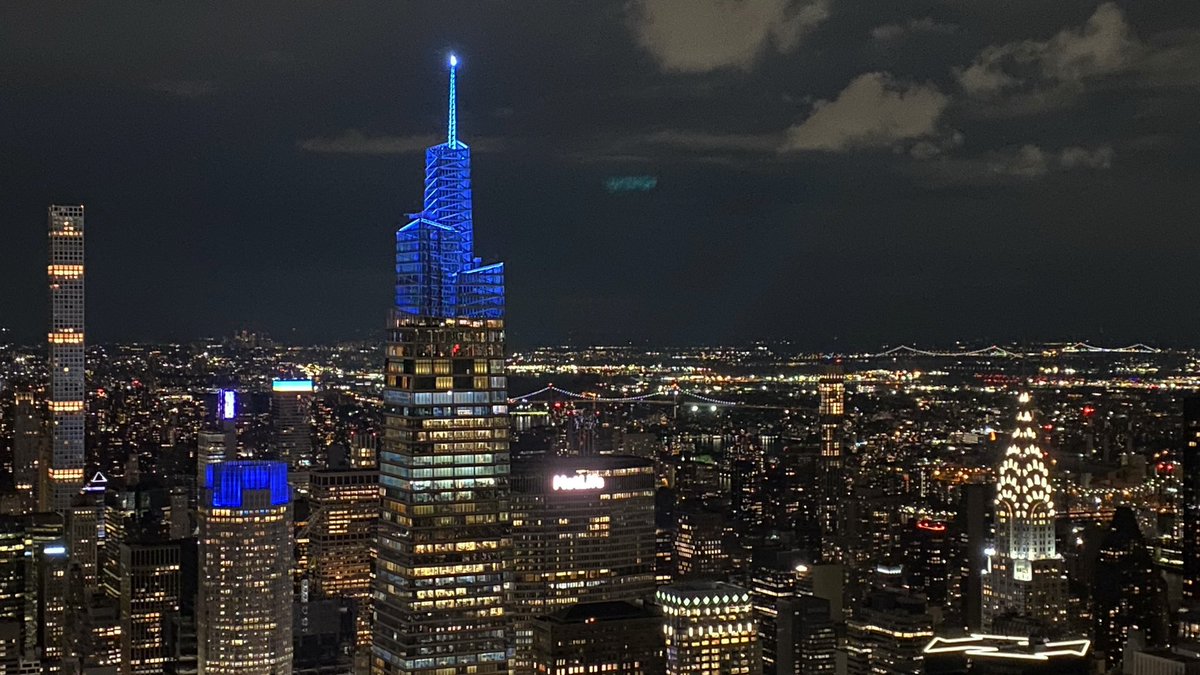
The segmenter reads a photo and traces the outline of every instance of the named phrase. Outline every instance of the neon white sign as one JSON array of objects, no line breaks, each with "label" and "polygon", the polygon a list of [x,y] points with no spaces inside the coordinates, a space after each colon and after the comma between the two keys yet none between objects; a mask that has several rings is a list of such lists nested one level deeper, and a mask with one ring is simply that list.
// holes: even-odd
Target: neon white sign
[{"label": "neon white sign", "polygon": [[574,475],[554,475],[552,479],[552,489],[559,491],[574,491],[583,490],[602,489],[605,484],[603,477],[595,474],[576,474]]}]

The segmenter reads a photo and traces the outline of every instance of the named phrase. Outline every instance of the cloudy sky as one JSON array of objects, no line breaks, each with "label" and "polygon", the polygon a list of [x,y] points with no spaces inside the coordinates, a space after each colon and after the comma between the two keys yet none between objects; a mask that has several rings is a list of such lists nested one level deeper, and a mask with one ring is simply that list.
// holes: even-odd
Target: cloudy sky
[{"label": "cloudy sky", "polygon": [[390,300],[392,231],[420,204],[423,148],[444,134],[445,58],[460,54],[460,135],[473,146],[478,254],[508,262],[510,336],[516,344],[623,340],[682,343],[784,338],[827,350],[910,341],[943,345],[957,339],[1077,339],[1197,344],[1200,329],[1200,3],[994,0],[549,0],[542,2],[279,3],[5,3],[0,10],[0,324],[21,340],[38,340],[45,327],[45,205],[54,202],[88,205],[88,318],[91,340],[184,339],[247,327],[303,341],[378,335]]}]

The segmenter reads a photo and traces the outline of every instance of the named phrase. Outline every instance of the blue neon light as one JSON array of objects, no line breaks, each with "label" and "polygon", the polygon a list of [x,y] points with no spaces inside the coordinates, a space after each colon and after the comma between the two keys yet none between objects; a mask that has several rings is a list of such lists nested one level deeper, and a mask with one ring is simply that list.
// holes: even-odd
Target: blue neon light
[{"label": "blue neon light", "polygon": [[449,60],[449,108],[447,146],[454,147],[458,144],[457,137],[456,91],[456,73],[458,62],[457,56],[451,54]]},{"label": "blue neon light", "polygon": [[427,149],[423,212],[396,233],[396,286],[395,305],[404,314],[429,317],[503,318],[504,314],[504,268],[502,263],[485,265],[474,255],[472,194],[470,174],[470,148],[458,139],[457,128],[456,86],[457,56],[451,55],[450,60],[448,136],[447,142]]},{"label": "blue neon light", "polygon": [[65,546],[59,545],[53,545],[51,546],[47,546],[43,549],[43,553],[47,555],[66,555],[66,550]]},{"label": "blue neon light", "polygon": [[207,467],[206,482],[211,491],[211,507],[216,508],[241,509],[244,503],[247,491],[269,491],[271,506],[286,505],[291,497],[287,480],[287,464],[283,462],[265,461],[236,461],[212,464]]},{"label": "blue neon light", "polygon": [[218,400],[219,418],[223,420],[231,420],[236,418],[236,392],[233,390],[220,390],[218,393]]},{"label": "blue neon light", "polygon": [[293,393],[311,393],[315,387],[312,380],[306,379],[304,380],[274,380],[272,383],[272,390],[276,392]]}]

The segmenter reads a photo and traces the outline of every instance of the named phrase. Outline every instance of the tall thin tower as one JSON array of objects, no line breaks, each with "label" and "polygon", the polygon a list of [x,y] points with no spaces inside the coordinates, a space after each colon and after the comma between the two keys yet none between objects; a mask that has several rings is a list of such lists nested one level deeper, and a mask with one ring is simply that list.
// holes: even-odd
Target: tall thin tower
[{"label": "tall thin tower", "polygon": [[507,672],[507,619],[503,602],[510,555],[508,430],[505,356],[503,263],[483,265],[473,252],[469,147],[458,139],[456,117],[456,59],[451,56],[448,142],[427,149],[424,210],[396,232],[396,295],[387,335],[384,431],[380,456],[382,500],[375,592],[376,619],[372,644],[372,673],[485,674]]},{"label": "tall thin tower", "polygon": [[983,631],[991,631],[996,619],[1006,615],[1013,615],[1052,625],[1066,621],[1066,578],[1061,557],[1056,550],[1053,488],[1042,450],[1038,445],[1033,405],[1029,393],[1020,393],[1015,429],[1000,466],[995,503],[995,546],[988,553],[982,586]]},{"label": "tall thin tower", "polygon": [[822,557],[835,562],[841,557],[842,549],[841,539],[842,503],[847,496],[844,467],[842,429],[844,418],[845,376],[841,363],[837,362],[826,367],[818,379],[821,489],[819,509]]},{"label": "tall thin tower", "polygon": [[84,485],[85,455],[84,443],[85,423],[84,271],[84,207],[51,205],[48,213],[49,247],[50,253],[48,270],[51,308],[51,324],[48,336],[50,367],[50,395],[49,406],[52,419],[52,439],[49,459],[44,472],[43,510],[66,510]]}]

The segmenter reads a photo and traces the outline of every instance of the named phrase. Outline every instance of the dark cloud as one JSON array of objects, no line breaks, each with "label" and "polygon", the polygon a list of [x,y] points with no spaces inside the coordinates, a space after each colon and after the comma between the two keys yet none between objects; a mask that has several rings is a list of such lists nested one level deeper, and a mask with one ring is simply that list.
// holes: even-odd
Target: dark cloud
[{"label": "dark cloud", "polygon": [[429,147],[445,140],[437,134],[421,134],[409,136],[369,136],[356,129],[351,129],[332,137],[316,137],[303,140],[298,143],[300,148],[307,151],[321,153],[348,154],[386,155],[422,152]]},{"label": "dark cloud", "polygon": [[[473,177],[479,254],[508,261],[511,336],[519,343],[579,339],[690,341],[786,337],[817,347],[970,337],[1097,337],[1176,340],[1200,334],[1200,288],[1191,282],[1200,245],[1193,234],[1200,176],[1200,8],[1194,0],[949,2],[838,0],[648,0],[398,3],[141,4],[10,3],[0,7],[0,221],[0,323],[30,342],[45,335],[44,205],[57,201],[88,204],[89,333],[97,340],[183,338],[250,327],[297,340],[377,335],[390,300],[394,228],[421,205],[422,149],[445,133],[444,58],[451,49],[463,56],[459,129],[477,153]],[[612,191],[605,187],[627,176],[654,179],[651,191]]]},{"label": "dark cloud", "polygon": [[870,34],[873,39],[885,43],[893,43],[914,36],[925,34],[937,34],[950,35],[958,31],[959,27],[955,24],[939,22],[931,17],[926,16],[918,19],[914,18],[902,23],[885,24],[872,28]]}]

